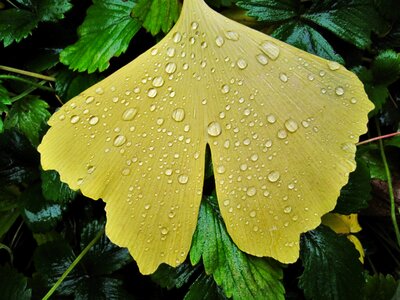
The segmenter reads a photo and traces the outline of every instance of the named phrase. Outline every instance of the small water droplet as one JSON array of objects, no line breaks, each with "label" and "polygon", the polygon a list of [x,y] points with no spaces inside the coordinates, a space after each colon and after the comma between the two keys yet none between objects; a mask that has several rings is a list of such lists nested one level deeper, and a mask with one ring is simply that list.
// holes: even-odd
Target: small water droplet
[{"label": "small water droplet", "polygon": [[308,76],[308,80],[313,81],[315,79],[314,75],[310,74]]},{"label": "small water droplet", "polygon": [[94,172],[95,168],[94,166],[90,165],[87,167],[87,172],[88,174],[92,174]]},{"label": "small water droplet", "polygon": [[288,78],[286,74],[282,73],[279,75],[280,80],[285,83],[288,81]]},{"label": "small water droplet", "polygon": [[224,38],[220,36],[217,36],[215,40],[216,44],[218,47],[222,47],[222,46],[224,43]]},{"label": "small water droplet", "polygon": [[77,183],[78,186],[82,185],[84,181],[84,179],[82,178],[78,178]]},{"label": "small water droplet", "polygon": [[268,179],[270,182],[274,182],[278,181],[280,177],[280,173],[277,171],[273,171],[268,174]]},{"label": "small water droplet", "polygon": [[257,191],[258,190],[254,187],[249,187],[246,192],[247,195],[251,197],[255,195],[256,195]]},{"label": "small water droplet", "polygon": [[277,59],[280,53],[280,49],[279,48],[274,42],[270,41],[265,41],[265,42],[261,44],[261,48],[263,51],[270,59],[275,60]]},{"label": "small water droplet", "polygon": [[230,204],[230,200],[224,200],[223,204],[225,207],[229,205]]},{"label": "small water droplet", "polygon": [[262,54],[258,54],[256,57],[257,61],[262,65],[264,65],[268,64],[268,58],[266,56]]},{"label": "small water droplet", "polygon": [[309,122],[304,120],[304,121],[301,122],[303,127],[306,128],[308,128],[310,126]]},{"label": "small water droplet", "polygon": [[276,122],[276,117],[274,115],[270,114],[268,115],[267,116],[267,121],[272,124]]},{"label": "small water droplet", "polygon": [[258,226],[254,226],[253,229],[254,232],[258,232],[259,228]]},{"label": "small water droplet", "polygon": [[121,173],[123,176],[128,176],[130,173],[130,169],[128,168],[124,168]]},{"label": "small water droplet", "polygon": [[292,211],[292,207],[290,206],[286,206],[284,209],[284,213],[288,213],[287,214],[291,212]]},{"label": "small water droplet", "polygon": [[340,96],[344,95],[345,92],[343,87],[337,87],[335,90],[336,95]]},{"label": "small water droplet", "polygon": [[181,184],[186,184],[188,182],[189,178],[187,175],[183,174],[178,177],[178,182]]},{"label": "small water droplet", "polygon": [[270,148],[272,145],[272,140],[268,140],[265,142],[265,146],[268,148]]},{"label": "small water droplet", "polygon": [[115,145],[113,146],[119,147],[123,145],[126,141],[126,137],[123,135],[117,135],[114,139],[113,144]]},{"label": "small water droplet", "polygon": [[155,56],[156,55],[158,54],[158,49],[157,48],[153,48],[151,51],[151,55]]},{"label": "small water droplet", "polygon": [[221,88],[222,93],[225,94],[229,92],[230,91],[230,87],[226,84],[224,84]]},{"label": "small water droplet", "polygon": [[175,109],[172,113],[172,117],[175,121],[180,122],[184,120],[185,116],[185,112],[183,108],[179,108]]},{"label": "small water droplet", "polygon": [[166,227],[162,227],[160,231],[162,235],[167,235],[169,231]]},{"label": "small water droplet", "polygon": [[89,124],[91,125],[95,125],[99,122],[99,118],[97,116],[93,116],[89,118]]},{"label": "small water droplet", "polygon": [[247,164],[242,164],[241,163],[240,168],[242,171],[246,171],[248,167]]},{"label": "small water droplet", "polygon": [[192,30],[194,30],[198,29],[199,25],[197,22],[192,22],[191,25]]},{"label": "small water droplet", "polygon": [[104,93],[104,90],[100,87],[98,87],[95,91],[96,93],[100,95]]},{"label": "small water droplet", "polygon": [[282,129],[280,129],[277,134],[278,138],[283,139],[285,139],[287,137],[287,133],[286,130]]},{"label": "small water droplet", "polygon": [[226,170],[224,166],[222,165],[221,165],[217,167],[217,173],[221,174],[225,173]]},{"label": "small water droplet", "polygon": [[256,162],[257,161],[259,157],[258,154],[253,154],[250,159],[254,162]]},{"label": "small water droplet", "polygon": [[95,98],[92,96],[88,96],[85,101],[86,104],[89,104],[93,102]]},{"label": "small water droplet", "polygon": [[267,197],[271,194],[270,193],[268,190],[265,190],[263,193],[264,196]]},{"label": "small water droplet", "polygon": [[163,86],[164,82],[164,79],[160,76],[156,77],[155,77],[152,82],[153,86],[155,87],[159,87]]},{"label": "small water droplet", "polygon": [[298,129],[298,125],[296,121],[292,119],[288,119],[289,120],[286,120],[285,125],[286,129],[290,132],[293,133],[297,131]]},{"label": "small water droplet", "polygon": [[153,88],[151,88],[150,90],[149,88],[148,94],[147,92],[148,97],[152,98],[156,97],[157,93],[157,89]]},{"label": "small water droplet", "polygon": [[236,41],[239,40],[239,34],[237,32],[233,31],[226,31],[225,34],[226,38],[230,40]]},{"label": "small water droplet", "polygon": [[246,60],[245,60],[242,58],[240,58],[239,60],[238,58],[237,65],[239,68],[240,69],[245,69],[247,67],[247,63]]},{"label": "small water droplet", "polygon": [[222,131],[221,125],[217,122],[212,122],[208,124],[208,126],[207,131],[209,135],[215,137],[220,135]]},{"label": "small water droplet", "polygon": [[173,217],[174,219],[175,213],[174,211],[170,211],[168,215],[168,217],[172,219]]},{"label": "small water droplet", "polygon": [[291,183],[288,185],[288,189],[293,190],[295,188],[295,184],[294,183]]},{"label": "small water droplet", "polygon": [[353,104],[356,104],[357,103],[357,99],[355,98],[351,98],[350,102]]},{"label": "small water droplet", "polygon": [[130,108],[126,110],[125,111],[122,116],[122,119],[125,121],[129,121],[133,119],[136,115],[137,113],[137,109],[135,108]]},{"label": "small water droplet", "polygon": [[251,211],[249,215],[251,215],[249,216],[253,218],[256,217],[257,214],[256,211]]},{"label": "small water droplet", "polygon": [[177,67],[175,63],[174,62],[170,62],[166,65],[165,69],[166,73],[171,74],[172,74],[176,71]]},{"label": "small water droplet", "polygon": [[340,68],[340,64],[336,62],[332,61],[329,61],[328,64],[329,69],[333,71],[338,70]]},{"label": "small water droplet", "polygon": [[78,121],[79,123],[80,117],[76,115],[72,115],[74,116],[71,116],[70,121],[72,124],[76,124]]},{"label": "small water droplet", "polygon": [[182,40],[182,36],[180,32],[175,32],[173,35],[173,41],[174,43],[178,43]]}]

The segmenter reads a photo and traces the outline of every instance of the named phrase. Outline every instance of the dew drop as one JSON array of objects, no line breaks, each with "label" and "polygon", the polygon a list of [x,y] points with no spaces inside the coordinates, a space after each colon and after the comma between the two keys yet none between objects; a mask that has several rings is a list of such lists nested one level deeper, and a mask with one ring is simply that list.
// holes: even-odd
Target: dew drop
[{"label": "dew drop", "polygon": [[184,120],[185,116],[185,112],[183,108],[179,108],[175,109],[172,113],[172,117],[174,121],[180,122]]},{"label": "dew drop", "polygon": [[167,47],[166,53],[168,57],[174,57],[175,53],[175,48],[169,47],[168,49]]},{"label": "dew drop", "polygon": [[166,227],[162,227],[160,231],[162,235],[167,235],[169,231],[168,230]]},{"label": "dew drop", "polygon": [[337,87],[335,90],[336,95],[340,96],[344,95],[345,92],[343,88],[341,87]]},{"label": "dew drop", "polygon": [[357,103],[357,99],[355,98],[351,98],[350,102],[353,104],[356,104]]},{"label": "dew drop", "polygon": [[165,175],[169,176],[172,175],[173,171],[172,169],[166,169],[165,171]]},{"label": "dew drop", "polygon": [[128,176],[130,173],[130,169],[128,168],[124,168],[121,173],[123,176]]},{"label": "dew drop", "polygon": [[288,81],[288,78],[286,74],[282,73],[279,75],[280,80],[285,83]]},{"label": "dew drop", "polygon": [[224,84],[221,88],[221,90],[223,94],[227,94],[230,90],[230,87],[229,86],[225,84],[225,86]]},{"label": "dew drop", "polygon": [[156,77],[155,77],[152,82],[153,86],[155,87],[159,87],[163,86],[164,82],[164,79],[160,76]]},{"label": "dew drop", "polygon": [[102,93],[103,95],[104,91],[101,87],[99,87],[95,90],[96,94],[97,94],[101,95]]},{"label": "dew drop", "polygon": [[247,67],[247,63],[246,60],[245,60],[242,58],[240,58],[239,60],[238,58],[237,65],[239,68],[240,69],[245,69]]},{"label": "dew drop", "polygon": [[178,182],[181,184],[186,184],[188,182],[189,178],[187,175],[182,174],[182,176],[181,174],[178,178]]},{"label": "dew drop", "polygon": [[340,68],[340,64],[336,62],[332,61],[329,61],[328,64],[329,69],[333,71],[338,70]]},{"label": "dew drop", "polygon": [[113,146],[119,147],[123,145],[126,141],[126,137],[123,135],[117,135],[114,139],[113,144],[115,145]]},{"label": "dew drop", "polygon": [[276,117],[274,115],[270,114],[268,115],[267,116],[267,121],[272,124],[276,122]]},{"label": "dew drop", "polygon": [[92,96],[90,96],[86,98],[85,103],[88,104],[92,103],[93,102],[95,98]]},{"label": "dew drop", "polygon": [[268,179],[270,182],[274,182],[278,181],[280,177],[280,173],[277,171],[273,171],[268,174]]},{"label": "dew drop", "polygon": [[265,143],[265,145],[268,149],[269,148],[272,146],[272,141],[271,140],[267,140]]},{"label": "dew drop", "polygon": [[268,60],[266,56],[262,54],[258,54],[256,57],[257,61],[262,65],[264,65],[268,64]]},{"label": "dew drop", "polygon": [[197,22],[192,22],[191,25],[192,30],[194,30],[198,29],[199,25]]},{"label": "dew drop", "polygon": [[82,178],[78,178],[77,183],[78,186],[82,185],[84,181],[84,179]]},{"label": "dew drop", "polygon": [[282,129],[280,129],[277,134],[278,138],[283,139],[285,139],[287,137],[287,133],[286,130]]},{"label": "dew drop", "polygon": [[78,121],[79,123],[80,117],[76,115],[72,115],[74,116],[71,116],[70,121],[72,124],[76,124]]},{"label": "dew drop", "polygon": [[263,51],[270,59],[275,60],[277,59],[280,53],[280,49],[279,48],[274,42],[270,41],[267,41],[261,44],[261,48]]},{"label": "dew drop", "polygon": [[98,123],[99,119],[97,116],[93,116],[89,118],[89,124],[92,125],[96,125]]},{"label": "dew drop", "polygon": [[151,88],[150,90],[149,88],[148,94],[147,92],[148,97],[152,98],[156,97],[157,93],[157,89],[153,88]]},{"label": "dew drop", "polygon": [[229,205],[230,204],[230,200],[224,200],[223,204],[225,207]]},{"label": "dew drop", "polygon": [[221,174],[225,173],[226,170],[224,166],[222,165],[221,165],[217,167],[217,173]]},{"label": "dew drop", "polygon": [[125,111],[122,116],[122,119],[125,121],[129,121],[133,119],[136,115],[137,113],[137,109],[135,108],[130,108],[126,110]]},{"label": "dew drop", "polygon": [[256,211],[251,211],[249,215],[251,215],[249,216],[253,218],[256,217],[257,214]]},{"label": "dew drop", "polygon": [[147,210],[150,209],[151,205],[149,204],[147,204],[143,207]]},{"label": "dew drop", "polygon": [[259,228],[258,226],[254,226],[253,229],[254,232],[258,232]]},{"label": "dew drop", "polygon": [[174,43],[178,43],[182,40],[182,36],[180,32],[175,32],[173,36],[173,41]]},{"label": "dew drop", "polygon": [[308,128],[310,126],[309,122],[304,120],[304,121],[301,122],[303,127],[306,128]]},{"label": "dew drop", "polygon": [[266,198],[267,197],[270,195],[270,192],[266,190],[263,192],[263,194]]},{"label": "dew drop", "polygon": [[177,67],[175,63],[171,62],[170,62],[166,65],[165,70],[168,74],[172,74],[176,71]]},{"label": "dew drop", "polygon": [[220,135],[222,131],[221,125],[217,122],[212,122],[208,124],[208,126],[207,131],[209,135],[215,137]]},{"label": "dew drop", "polygon": [[158,118],[156,122],[158,126],[159,125],[162,125],[164,123],[164,119],[162,118]]},{"label": "dew drop", "polygon": [[247,189],[246,194],[251,197],[255,195],[256,195],[257,191],[257,189],[255,187],[251,187]]},{"label": "dew drop", "polygon": [[235,41],[239,40],[239,34],[237,32],[233,31],[228,31],[224,33],[226,34],[225,35],[227,39]]},{"label": "dew drop", "polygon": [[285,126],[288,131],[293,133],[297,131],[298,129],[298,125],[296,121],[292,119],[288,119],[285,123]]},{"label": "dew drop", "polygon": [[88,174],[92,174],[94,172],[95,168],[94,166],[90,165],[87,167],[87,172]]},{"label": "dew drop", "polygon": [[288,214],[289,213],[292,211],[292,207],[290,206],[286,206],[284,209],[284,213]]},{"label": "dew drop", "polygon": [[158,54],[158,50],[159,49],[155,48],[151,50],[151,55],[155,56],[156,55]]},{"label": "dew drop", "polygon": [[220,36],[217,36],[215,40],[216,44],[218,47],[222,47],[224,43],[224,38]]},{"label": "dew drop", "polygon": [[256,162],[257,161],[259,157],[258,154],[253,154],[250,159],[254,162]]},{"label": "dew drop", "polygon": [[313,81],[315,79],[314,75],[310,74],[308,76],[308,80]]}]

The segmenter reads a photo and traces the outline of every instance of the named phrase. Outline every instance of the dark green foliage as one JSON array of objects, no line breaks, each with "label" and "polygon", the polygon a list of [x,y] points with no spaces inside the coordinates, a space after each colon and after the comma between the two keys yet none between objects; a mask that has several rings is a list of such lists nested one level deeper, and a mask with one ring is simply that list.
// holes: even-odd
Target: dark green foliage
[{"label": "dark green foliage", "polygon": [[304,271],[300,278],[299,283],[300,288],[304,290],[305,295],[307,299],[321,299],[352,300],[363,299],[361,291],[364,283],[362,266],[358,258],[359,254],[352,243],[345,236],[339,236],[327,227],[321,226],[316,229],[307,233],[302,236],[300,257],[304,267]]},{"label": "dark green foliage", "polygon": [[9,300],[27,300],[31,299],[31,295],[32,293],[31,289],[27,285],[27,278],[14,269],[6,266],[4,267],[0,266],[0,284],[1,298]]},{"label": "dark green foliage", "polygon": [[372,276],[367,275],[365,288],[365,300],[385,300],[389,299],[393,300],[398,299],[394,297],[397,289],[398,290],[400,286],[400,282],[395,280],[391,275],[376,274]]}]

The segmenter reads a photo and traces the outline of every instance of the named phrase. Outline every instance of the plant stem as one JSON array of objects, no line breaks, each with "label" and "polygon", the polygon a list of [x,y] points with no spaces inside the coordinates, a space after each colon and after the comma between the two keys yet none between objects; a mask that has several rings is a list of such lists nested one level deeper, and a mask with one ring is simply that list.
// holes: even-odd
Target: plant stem
[{"label": "plant stem", "polygon": [[11,75],[0,75],[0,79],[9,79],[18,81],[26,83],[36,87],[40,89],[52,92],[54,92],[54,90],[52,88],[44,86],[35,82],[19,77]]},{"label": "plant stem", "polygon": [[400,132],[393,132],[395,133],[387,134],[382,136],[380,135],[377,137],[371,138],[360,142],[356,144],[357,146],[365,144],[378,140],[387,138],[395,136],[400,135]]},{"label": "plant stem", "polygon": [[48,76],[32,72],[18,69],[6,66],[0,65],[0,70],[2,70],[20,74],[36,78],[41,79],[48,81],[55,81],[55,78],[53,77]]},{"label": "plant stem", "polygon": [[46,300],[50,298],[55,291],[69,274],[76,266],[86,254],[92,247],[101,237],[104,233],[104,228],[97,233],[97,234],[92,240],[82,251],[76,258],[62,275],[47,293],[42,299],[42,300]]},{"label": "plant stem", "polygon": [[[386,175],[388,184],[388,190],[389,192],[391,217],[396,237],[396,240],[399,247],[400,247],[400,234],[399,227],[397,222],[396,213],[396,207],[393,189],[391,174],[387,161],[387,160],[382,139],[378,140],[380,151],[381,157],[383,162]],[[375,122],[377,130],[379,137],[381,134],[380,127],[377,119],[375,119]]]}]

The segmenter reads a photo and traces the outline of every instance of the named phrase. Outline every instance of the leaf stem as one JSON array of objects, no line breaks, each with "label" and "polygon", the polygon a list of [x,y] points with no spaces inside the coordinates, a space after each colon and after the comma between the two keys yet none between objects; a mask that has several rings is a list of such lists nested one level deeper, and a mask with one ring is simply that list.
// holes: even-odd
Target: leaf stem
[{"label": "leaf stem", "polygon": [[378,137],[371,138],[360,142],[356,144],[357,146],[369,143],[375,141],[391,137],[395,136],[400,135],[400,132],[396,132],[388,134],[381,136],[383,135],[379,135]]},{"label": "leaf stem", "polygon": [[44,86],[43,85],[30,80],[25,79],[17,76],[9,75],[0,75],[0,79],[7,79],[14,80],[26,83],[36,87],[40,89],[52,92],[54,92],[54,90],[52,88]]},{"label": "leaf stem", "polygon": [[11,67],[0,65],[0,70],[2,70],[15,73],[32,77],[45,80],[48,81],[55,81],[55,78],[37,73],[32,72],[18,69]]},{"label": "leaf stem", "polygon": [[[397,222],[396,213],[396,208],[394,195],[392,182],[391,173],[388,165],[383,143],[382,139],[378,140],[380,152],[388,182],[388,187],[390,202],[390,207],[391,217],[396,237],[396,240],[399,247],[400,247],[400,234],[399,227]],[[379,137],[381,134],[379,124],[377,119],[375,119],[375,122],[377,130]]]},{"label": "leaf stem", "polygon": [[46,300],[50,298],[55,291],[69,274],[76,266],[86,254],[92,247],[101,237],[104,233],[104,229],[100,230],[92,240],[82,251],[76,258],[62,275],[47,293],[42,299],[42,300]]}]

